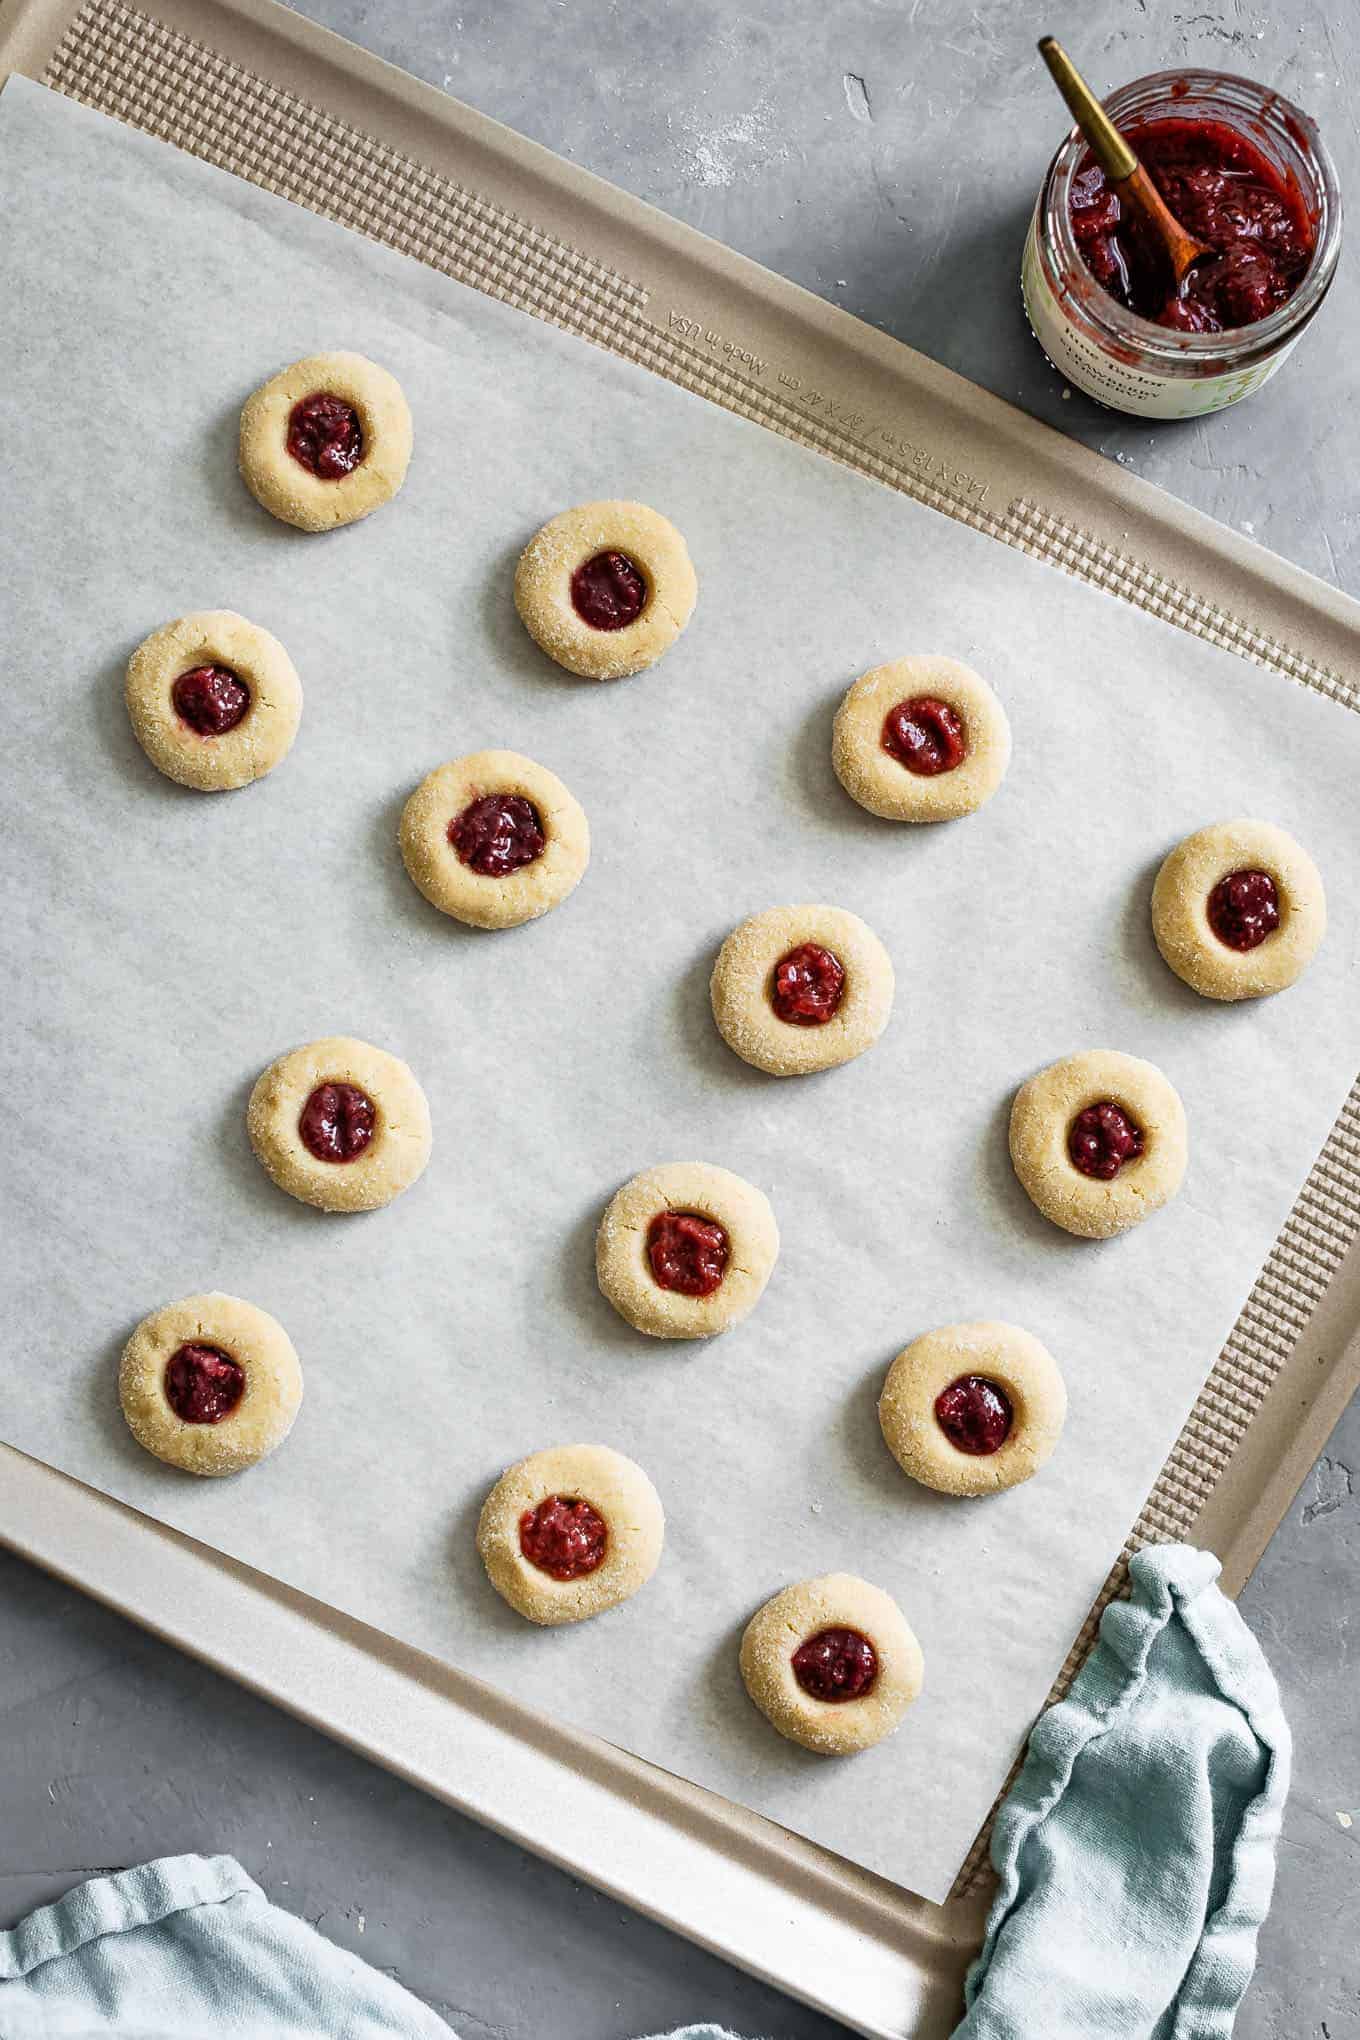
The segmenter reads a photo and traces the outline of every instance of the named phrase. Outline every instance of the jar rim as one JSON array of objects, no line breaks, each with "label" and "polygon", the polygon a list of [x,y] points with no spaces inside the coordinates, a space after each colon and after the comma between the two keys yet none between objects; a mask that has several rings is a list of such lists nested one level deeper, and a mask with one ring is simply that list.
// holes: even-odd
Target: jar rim
[{"label": "jar rim", "polygon": [[1313,317],[1333,278],[1340,249],[1342,212],[1339,177],[1313,118],[1274,89],[1238,74],[1181,66],[1133,79],[1109,94],[1102,104],[1115,120],[1134,112],[1141,118],[1155,118],[1164,105],[1165,114],[1194,118],[1200,107],[1232,126],[1234,117],[1251,121],[1255,140],[1285,145],[1306,182],[1305,196],[1316,224],[1314,244],[1307,270],[1289,299],[1262,319],[1241,327],[1206,333],[1185,332],[1149,320],[1120,303],[1091,276],[1072,228],[1069,191],[1088,144],[1074,125],[1053,156],[1040,200],[1045,230],[1065,270],[1089,279],[1093,289],[1067,308],[1089,323],[1101,340],[1136,349],[1163,373],[1199,376],[1228,356],[1235,367],[1269,354]]}]

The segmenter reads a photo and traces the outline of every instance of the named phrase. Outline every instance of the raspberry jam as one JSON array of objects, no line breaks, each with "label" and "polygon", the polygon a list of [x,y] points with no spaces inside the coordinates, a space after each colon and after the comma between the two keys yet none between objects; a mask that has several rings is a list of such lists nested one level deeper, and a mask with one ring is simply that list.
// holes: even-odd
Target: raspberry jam
[{"label": "raspberry jam", "polygon": [[887,712],[882,728],[881,747],[916,776],[934,776],[956,769],[968,752],[963,720],[950,705],[934,697],[920,696],[899,702]]},{"label": "raspberry jam", "polygon": [[1073,1119],[1068,1134],[1068,1154],[1075,1168],[1086,1177],[1104,1181],[1112,1180],[1124,1164],[1141,1156],[1144,1151],[1143,1131],[1118,1104],[1106,1099],[1086,1108]]},{"label": "raspberry jam", "polygon": [[665,1210],[653,1218],[647,1234],[647,1256],[654,1279],[661,1288],[693,1297],[705,1297],[714,1293],[723,1281],[731,1249],[726,1231],[720,1224],[695,1213]]},{"label": "raspberry jam", "polygon": [[1013,1407],[1005,1389],[985,1376],[967,1375],[952,1381],[935,1399],[934,1412],[937,1423],[957,1450],[973,1456],[988,1456],[999,1450],[1009,1436],[1013,1422]]},{"label": "raspberry jam", "polygon": [[239,1364],[224,1350],[208,1344],[188,1343],[181,1346],[168,1362],[164,1373],[164,1390],[171,1407],[183,1422],[197,1424],[218,1424],[235,1409],[245,1389],[245,1375]]},{"label": "raspberry jam", "polygon": [[287,451],[300,465],[322,480],[338,480],[353,471],[365,456],[361,422],[356,409],[341,398],[322,392],[314,392],[299,400],[290,411],[287,438]]},{"label": "raspberry jam", "polygon": [[299,1135],[313,1156],[324,1162],[342,1164],[354,1160],[368,1148],[376,1128],[376,1109],[372,1101],[362,1089],[348,1083],[330,1081],[317,1086],[310,1094],[299,1117]]},{"label": "raspberry jam", "polygon": [[234,672],[222,666],[208,665],[188,670],[175,680],[171,689],[172,705],[178,718],[201,737],[223,736],[241,723],[251,706],[251,690]]},{"label": "raspberry jam", "polygon": [[1228,874],[1214,887],[1209,896],[1206,911],[1209,924],[1216,938],[1227,947],[1238,952],[1247,952],[1259,946],[1278,928],[1280,921],[1279,902],[1276,884],[1269,874],[1259,869],[1241,869]]},{"label": "raspberry jam", "polygon": [[486,794],[475,799],[448,824],[447,838],[463,864],[480,875],[502,877],[536,860],[545,849],[546,839],[540,814],[528,798],[513,794]]},{"label": "raspberry jam", "polygon": [[1163,117],[1123,129],[1174,216],[1192,236],[1215,251],[1191,268],[1177,290],[1171,289],[1160,249],[1147,247],[1132,213],[1099,166],[1087,161],[1074,178],[1070,202],[1071,226],[1088,269],[1108,293],[1138,315],[1179,331],[1207,333],[1236,329],[1259,321],[1290,300],[1307,270],[1315,244],[1315,228],[1300,190],[1274,167],[1246,135],[1220,121]]},{"label": "raspberry jam", "polygon": [[551,1495],[531,1510],[523,1511],[519,1521],[519,1538],[522,1555],[537,1568],[562,1582],[592,1574],[605,1561],[609,1533],[605,1520],[590,1503],[580,1498]]},{"label": "raspberry jam", "polygon": [[638,564],[625,554],[617,551],[605,551],[594,556],[576,569],[571,582],[571,600],[578,614],[590,627],[603,631],[616,631],[632,623],[642,611],[648,598],[647,583]]},{"label": "raspberry jam", "polygon": [[864,1697],[872,1688],[878,1675],[878,1657],[872,1642],[860,1632],[851,1628],[831,1627],[818,1632],[804,1641],[792,1655],[791,1664],[797,1684],[815,1700],[833,1703]]},{"label": "raspberry jam", "polygon": [[803,943],[787,953],[775,964],[771,980],[770,1001],[776,1017],[787,1024],[805,1027],[821,1026],[831,1021],[840,1007],[844,993],[846,972],[839,959],[820,944]]}]

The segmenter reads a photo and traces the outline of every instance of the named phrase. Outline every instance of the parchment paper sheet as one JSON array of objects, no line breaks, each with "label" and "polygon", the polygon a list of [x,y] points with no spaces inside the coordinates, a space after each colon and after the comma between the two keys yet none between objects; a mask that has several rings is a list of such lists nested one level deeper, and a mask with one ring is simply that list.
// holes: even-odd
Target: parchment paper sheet
[{"label": "parchment paper sheet", "polygon": [[[1358,1064],[1354,826],[1360,721],[570,338],[18,79],[0,100],[5,279],[0,311],[6,535],[3,724],[7,1329],[0,1426],[6,1439],[158,1517],[935,1897],[942,1896],[1324,1139]],[[574,1630],[538,1632],[508,1613],[483,1580],[471,1540],[480,1498],[506,1462],[544,1444],[599,1438],[633,1454],[658,1482],[670,1523],[660,1572],[628,1607]],[[1093,1247],[1047,1227],[1012,1180],[1004,1132],[1014,1085],[1057,1054],[1098,1044],[1154,1058],[1187,1101],[1193,1160],[1180,1201],[1126,1240]],[[886,1362],[919,1329],[982,1314],[1026,1324],[1058,1355],[1072,1395],[1066,1438],[1043,1478],[994,1502],[957,1504],[911,1487],[882,1447],[873,1407]],[[429,909],[403,876],[394,834],[404,796],[434,763],[485,744],[523,749],[563,775],[591,817],[595,856],[578,894],[542,923],[504,936],[466,932]],[[240,1480],[196,1483],[143,1456],[121,1425],[116,1354],[143,1313],[194,1288],[241,1293],[279,1316],[301,1351],[308,1394],[287,1448]],[[658,1345],[631,1334],[596,1294],[591,1238],[602,1203],[635,1168],[680,1157],[720,1161],[767,1189],[784,1235],[776,1277],[747,1325],[709,1346]],[[1167,847],[1204,821],[1254,811],[1298,833],[1331,879],[1332,928],[1313,972],[1287,997],[1233,1010],[1200,1002],[1159,964],[1147,925],[1149,881]],[[511,606],[512,561],[538,523],[568,503],[621,494],[656,504],[688,535],[702,589],[693,626],[655,673],[608,687],[562,677],[527,641]],[[753,1607],[785,1581],[840,1567],[895,1593],[924,1642],[926,1694],[888,1745],[840,1764],[781,1743],[743,1697],[734,1644]],[[356,1033],[409,1059],[432,1101],[435,1157],[419,1187],[379,1215],[327,1218],[275,1192],[248,1150],[243,1105],[258,1069],[287,1047],[329,1032]],[[713,1031],[706,985],[716,944],[741,916],[772,903],[823,899],[861,912],[895,956],[897,1009],[875,1051],[825,1078],[779,1083],[739,1064]],[[267,782],[207,798],[160,779],[132,741],[121,698],[124,662],[144,633],[187,608],[231,605],[280,635],[301,669],[307,702],[295,752]],[[403,496],[367,523],[324,539],[296,535],[258,510],[235,475],[236,415],[248,390],[290,359],[330,345],[361,349],[397,373],[413,405],[417,451]],[[1013,718],[1016,757],[1004,790],[979,819],[917,832],[862,815],[828,767],[831,711],[856,673],[911,648],[953,651],[992,676]]]}]

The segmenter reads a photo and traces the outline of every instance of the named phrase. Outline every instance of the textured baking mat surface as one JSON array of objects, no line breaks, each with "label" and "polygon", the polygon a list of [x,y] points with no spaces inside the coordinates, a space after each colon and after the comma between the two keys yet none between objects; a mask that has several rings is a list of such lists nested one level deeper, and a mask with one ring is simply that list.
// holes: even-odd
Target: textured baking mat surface
[{"label": "textured baking mat surface", "polygon": [[[1266,810],[1306,837],[1326,870],[1345,869],[1360,725],[1339,707],[1173,631],[614,359],[18,80],[0,101],[8,240],[6,443],[24,522],[6,600],[15,663],[2,780],[18,837],[4,910],[15,1169],[4,1182],[22,1336],[0,1405],[8,1440],[184,1529],[924,1892],[942,1897],[1026,1727],[1121,1546],[1342,1102],[1360,1050],[1335,1018],[1354,1011],[1355,917],[1344,892],[1319,964],[1291,997],[1241,1012],[1205,1007],[1163,972],[1146,935],[1146,884],[1169,841],[1217,812]],[[1192,1117],[1195,1163],[1175,1210],[1127,1240],[1091,1249],[1044,1227],[1009,1177],[1003,1119],[1014,1081],[1057,1052],[1107,1040],[1153,1056],[1179,1081]],[[890,1353],[922,1325],[970,1314],[1012,1315],[1044,1336],[1066,1366],[1074,1407],[1063,1449],[1042,1480],[982,1508],[957,1507],[908,1487],[878,1442],[872,1399]],[[542,1443],[601,1434],[656,1477],[671,1518],[666,1563],[645,1594],[603,1622],[547,1636],[510,1618],[479,1577],[470,1525],[501,1464]],[[131,1447],[112,1396],[117,1349],[134,1320],[166,1297],[218,1285],[279,1314],[302,1351],[309,1397],[288,1448],[242,1482],[190,1484]],[[505,938],[475,937],[432,915],[401,874],[393,832],[404,793],[440,757],[502,741],[560,770],[594,820],[596,860],[578,895],[547,922]],[[784,1259],[757,1315],[712,1348],[654,1347],[629,1335],[595,1296],[589,1239],[603,1198],[638,1165],[689,1154],[726,1162],[769,1190],[784,1228]],[[540,519],[566,502],[620,492],[657,502],[690,536],[704,591],[692,630],[656,675],[613,689],[571,684],[533,653],[508,602],[513,555]],[[896,1740],[850,1765],[821,1765],[775,1740],[740,1693],[733,1642],[752,1606],[783,1580],[840,1565],[893,1588],[924,1639],[928,1692]],[[735,918],[770,901],[823,896],[863,911],[898,960],[898,1012],[875,1053],[825,1080],[779,1086],[735,1064],[713,1034],[704,988],[714,946]],[[405,1054],[431,1094],[437,1152],[422,1185],[383,1215],[330,1221],[276,1195],[248,1155],[241,1110],[256,1070],[292,1042],[343,1029]],[[949,646],[994,674],[1014,716],[1017,764],[993,807],[960,829],[886,829],[844,802],[826,764],[831,707],[852,674],[910,643]],[[296,752],[269,782],[209,801],[159,781],[130,740],[119,694],[127,651],[167,614],[222,602],[275,629],[296,655],[309,699]],[[369,525],[318,542],[272,523],[233,475],[234,419],[245,391],[284,360],[340,338],[390,365],[411,394],[419,446],[407,490]],[[52,394],[49,364],[79,346],[81,405]]]}]

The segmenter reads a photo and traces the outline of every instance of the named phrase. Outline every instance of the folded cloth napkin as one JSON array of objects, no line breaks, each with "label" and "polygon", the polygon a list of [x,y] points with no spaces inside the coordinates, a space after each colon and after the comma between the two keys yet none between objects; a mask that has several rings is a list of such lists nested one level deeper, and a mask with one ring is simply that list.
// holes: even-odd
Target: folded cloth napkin
[{"label": "folded cloth napkin", "polygon": [[[1132,1598],[1105,1610],[1098,1645],[1065,1701],[1042,1716],[995,1830],[993,1856],[1001,1880],[982,1952],[967,1981],[968,2011],[955,2040],[1217,2040],[1228,2034],[1253,1967],[1256,1932],[1268,1906],[1291,1747],[1272,1675],[1240,1617],[1215,1586],[1217,1560],[1183,1547],[1158,1547],[1132,1560]],[[0,1937],[0,2034],[7,2040],[198,2040],[449,2040],[449,2028],[401,1987],[273,1905],[233,1859],[180,1856],[86,1883]],[[732,2040],[706,2024],[670,2040]]]},{"label": "folded cloth napkin", "polygon": [[[326,1939],[305,1922],[275,1907],[234,1858],[184,1855],[90,1880],[0,1935],[0,2036],[5,2040],[211,2040],[455,2040],[445,2022],[397,1983]],[[736,2040],[713,2025],[699,2025],[670,2040]]]},{"label": "folded cloth napkin", "polygon": [[0,1936],[0,2034],[6,2040],[199,2040],[411,2040],[451,2040],[448,2025],[393,1981],[272,1904],[232,1858],[186,1855],[91,1880]]},{"label": "folded cloth napkin", "polygon": [[1269,1906],[1292,1748],[1274,1677],[1240,1615],[1215,1584],[1220,1566],[1213,1556],[1182,1545],[1142,1550],[1131,1562],[1132,1596],[1105,1609],[1098,1643],[1064,1700],[1040,1716],[1020,1773],[995,1823],[991,1856],[1000,1880],[981,1953],[966,1980],[967,2011],[956,2040],[1226,2040],[1254,1968],[1257,1933]]}]

